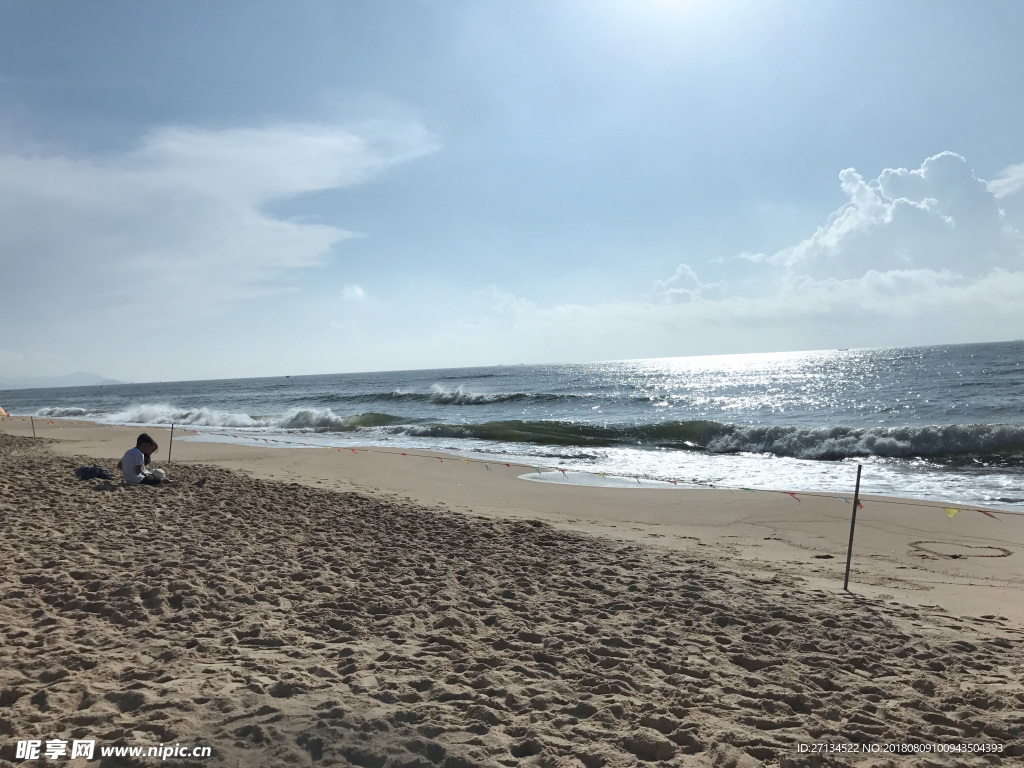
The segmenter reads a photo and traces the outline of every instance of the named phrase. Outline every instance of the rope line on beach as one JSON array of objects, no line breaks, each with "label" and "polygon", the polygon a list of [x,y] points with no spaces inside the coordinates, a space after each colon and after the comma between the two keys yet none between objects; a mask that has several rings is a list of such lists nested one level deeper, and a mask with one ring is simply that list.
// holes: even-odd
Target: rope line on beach
[{"label": "rope line on beach", "polygon": [[[642,488],[642,480],[672,484],[677,487],[680,481],[639,475],[624,475],[548,466],[498,460],[469,459],[460,457],[453,459],[449,457],[450,461],[456,460],[466,464],[482,464],[488,472],[491,464],[504,464],[507,468],[517,467],[534,470],[541,475],[545,469],[550,473],[559,472],[567,479],[569,471],[601,477],[615,477],[635,480]],[[361,453],[435,459],[443,463],[444,457],[422,453],[413,453],[367,448],[357,448],[305,443],[299,441],[243,436],[224,433],[200,432],[196,430],[182,430],[197,434],[208,434],[214,436],[259,442],[326,449],[341,452],[347,449],[355,454]],[[973,505],[943,506],[942,502],[921,502],[889,499],[884,503],[901,506],[910,506],[930,509],[941,508],[950,520],[965,509],[974,511],[998,521],[997,514],[1013,514],[1000,510],[984,510]],[[839,500],[848,505],[853,504],[849,498],[832,493],[782,491],[771,489],[756,489],[745,487],[717,486],[707,482],[706,487],[710,489],[781,494],[789,496],[800,504],[802,496],[806,498],[821,498]],[[858,509],[864,509],[862,498],[858,503]],[[706,486],[697,482],[697,488]],[[164,430],[168,427],[157,427]]]}]

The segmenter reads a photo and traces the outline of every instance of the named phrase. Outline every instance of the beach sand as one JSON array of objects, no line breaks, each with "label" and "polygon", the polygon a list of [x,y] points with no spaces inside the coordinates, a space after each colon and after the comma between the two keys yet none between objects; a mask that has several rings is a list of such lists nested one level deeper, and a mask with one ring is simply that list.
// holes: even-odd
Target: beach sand
[{"label": "beach sand", "polygon": [[[165,761],[178,766],[514,766],[991,765],[1024,757],[1024,607],[1024,515],[985,516],[968,507],[950,519],[942,506],[867,498],[859,514],[850,593],[841,589],[851,506],[829,496],[734,491],[610,489],[525,482],[522,467],[468,465],[456,458],[173,441],[172,486],[125,488],[115,481],[78,481],[71,472],[82,464],[112,467],[140,430],[71,422],[37,423],[38,441],[25,418],[0,421],[0,764],[11,762],[18,739],[97,739],[96,746],[208,745],[214,757]],[[800,744],[986,745],[1002,754],[844,755],[800,752]],[[166,467],[167,431],[148,430],[162,444],[154,466]],[[155,765],[152,758],[106,759],[101,765]],[[97,764],[61,758],[49,764]]]}]

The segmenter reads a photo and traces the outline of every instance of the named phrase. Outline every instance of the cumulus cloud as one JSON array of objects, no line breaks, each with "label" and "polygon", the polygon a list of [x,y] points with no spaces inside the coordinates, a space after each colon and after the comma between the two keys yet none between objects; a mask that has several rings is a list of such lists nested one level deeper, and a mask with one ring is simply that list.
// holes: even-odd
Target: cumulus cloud
[{"label": "cumulus cloud", "polygon": [[130,151],[98,157],[0,153],[0,257],[6,290],[14,297],[0,313],[18,312],[21,318],[41,312],[104,320],[125,310],[190,300],[189,313],[216,311],[234,301],[289,290],[292,275],[325,262],[336,245],[355,234],[334,226],[281,218],[267,211],[269,203],[302,194],[359,184],[389,168],[435,150],[437,142],[417,124],[376,124],[350,128],[316,124],[290,124],[257,129],[211,130],[169,126],[149,133]]},{"label": "cumulus cloud", "polygon": [[345,285],[342,291],[342,297],[346,300],[359,300],[366,297],[366,292],[360,285]]},{"label": "cumulus cloud", "polygon": [[680,264],[673,275],[663,280],[655,280],[655,294],[662,300],[668,302],[683,302],[696,301],[717,297],[724,287],[724,283],[708,283],[702,282],[695,271],[687,264]]},{"label": "cumulus cloud", "polygon": [[[917,170],[886,169],[875,179],[867,182],[852,168],[840,173],[841,186],[850,198],[808,239],[771,257],[772,262],[784,269],[775,276],[774,293],[779,308],[791,313],[900,319],[904,323],[917,323],[919,333],[933,332],[934,341],[941,341],[940,328],[960,322],[960,328],[948,327],[946,333],[967,331],[976,340],[1015,334],[1001,329],[1019,327],[1024,318],[1024,236],[1007,221],[996,199],[1009,188],[979,180],[962,156],[947,151],[929,158]],[[1004,181],[1013,178],[1012,166],[1002,177]]]},{"label": "cumulus cloud", "polygon": [[867,182],[854,168],[840,172],[841,187],[849,198],[811,237],[772,256],[772,264],[818,277],[854,277],[872,270],[950,269],[965,274],[984,275],[999,263],[1023,266],[1021,233],[1008,225],[989,186],[975,176],[962,156],[947,151],[925,160],[918,170],[886,169],[877,178]]}]

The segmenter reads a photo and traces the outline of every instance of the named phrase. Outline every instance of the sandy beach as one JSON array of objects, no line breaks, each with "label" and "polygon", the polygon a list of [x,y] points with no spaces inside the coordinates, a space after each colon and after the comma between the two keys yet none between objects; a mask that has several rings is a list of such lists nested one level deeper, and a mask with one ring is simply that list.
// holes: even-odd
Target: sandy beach
[{"label": "sandy beach", "polygon": [[[27,418],[0,422],[0,735],[0,765],[43,764],[15,760],[18,740],[95,739],[100,765],[155,765],[160,758],[99,758],[101,745],[211,747],[210,759],[170,758],[168,764],[242,766],[633,766],[992,765],[1024,756],[1024,516],[966,507],[950,518],[942,504],[867,497],[858,515],[850,591],[842,590],[852,487],[829,494],[595,488],[524,481],[522,467],[465,463],[456,457],[175,441],[169,467],[166,430],[148,430],[162,446],[154,462],[180,481],[174,486],[125,488],[118,481],[78,481],[72,470],[92,463],[111,469],[140,430],[70,421],[38,422],[35,441]],[[885,753],[898,745],[917,745],[917,755]],[[820,751],[861,744],[857,754]],[[94,765],[61,757],[46,764]]]}]

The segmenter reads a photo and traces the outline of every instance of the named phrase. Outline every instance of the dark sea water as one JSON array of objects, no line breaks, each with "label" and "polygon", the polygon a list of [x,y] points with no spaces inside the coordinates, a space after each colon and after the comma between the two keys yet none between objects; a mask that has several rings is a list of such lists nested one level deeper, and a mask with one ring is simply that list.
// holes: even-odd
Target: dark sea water
[{"label": "dark sea water", "polygon": [[424,448],[550,467],[677,481],[688,485],[852,492],[857,463],[864,464],[862,491],[1024,511],[1024,341],[1007,343],[636,360],[588,364],[534,365],[2,391],[0,403],[13,414],[86,419],[105,423],[185,426],[212,440],[227,434],[346,447],[361,445]]}]

